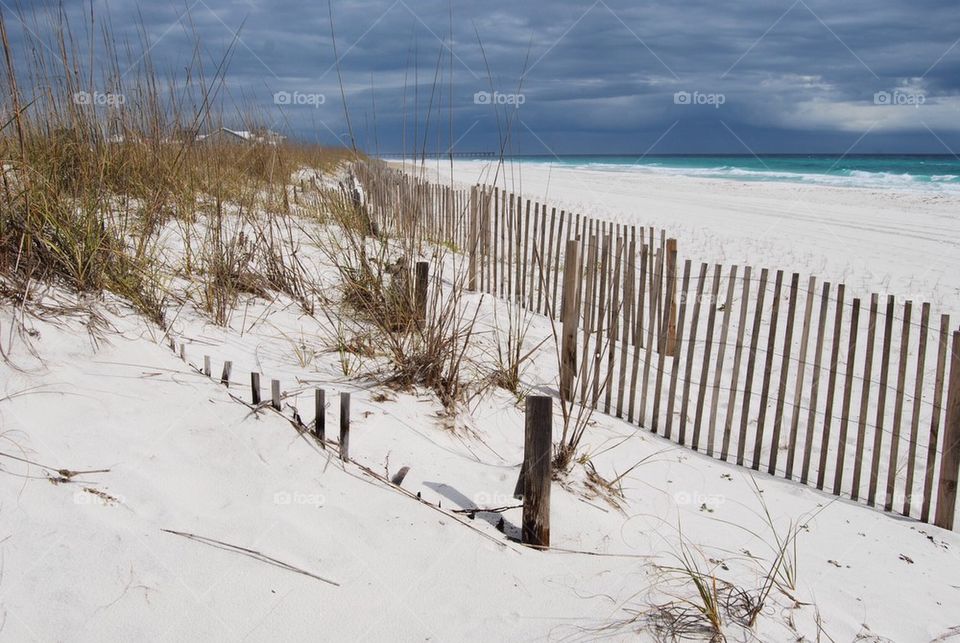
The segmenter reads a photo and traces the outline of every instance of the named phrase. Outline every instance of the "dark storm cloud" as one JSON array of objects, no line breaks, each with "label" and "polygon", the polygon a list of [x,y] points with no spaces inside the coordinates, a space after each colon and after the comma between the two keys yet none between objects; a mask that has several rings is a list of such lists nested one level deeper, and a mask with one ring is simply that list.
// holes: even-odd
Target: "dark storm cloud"
[{"label": "dark storm cloud", "polygon": [[[960,149],[960,24],[956,2],[855,1],[813,0],[657,3],[616,0],[531,2],[496,0],[480,3],[399,0],[334,2],[334,25],[346,96],[358,142],[373,148],[374,133],[382,151],[400,151],[404,124],[409,148],[416,119],[418,144],[441,150],[450,145],[449,114],[453,114],[453,139],[461,150],[494,149],[510,123],[511,146],[525,153],[604,152],[643,152],[656,143],[653,152],[843,151],[859,140],[855,151],[947,151],[944,146]],[[205,64],[212,67],[233,42],[228,97],[236,105],[256,104],[264,119],[301,137],[329,142],[345,131],[327,4],[286,1],[223,2],[187,0],[186,5],[110,3],[113,29],[138,42],[137,15],[143,20],[155,65],[181,69],[192,56],[191,30],[202,39]],[[324,102],[275,105],[274,93],[324,96]],[[7,15],[14,38],[26,47],[34,37]],[[71,4],[65,10],[76,18],[89,5]],[[106,17],[106,6],[94,2],[95,15]]]}]

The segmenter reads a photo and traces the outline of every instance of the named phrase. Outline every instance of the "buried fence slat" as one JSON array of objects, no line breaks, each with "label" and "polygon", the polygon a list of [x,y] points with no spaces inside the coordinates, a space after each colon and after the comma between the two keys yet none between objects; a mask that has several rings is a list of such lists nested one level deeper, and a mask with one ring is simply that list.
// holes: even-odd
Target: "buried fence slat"
[{"label": "buried fence slat", "polygon": [[729,454],[729,447],[733,425],[733,421],[737,398],[739,374],[744,346],[744,336],[750,297],[751,273],[753,269],[749,266],[745,266],[742,280],[743,282],[737,333],[730,385],[730,391],[725,418],[721,449],[721,459],[727,462]]},{"label": "buried fence slat", "polygon": [[879,386],[877,410],[868,494],[868,506],[874,506],[879,475],[886,398],[889,372],[890,350],[894,310],[894,296],[888,296],[884,325],[884,338],[881,359],[881,372]]},{"label": "buried fence slat", "polygon": [[894,499],[900,436],[901,432],[905,382],[906,376],[912,306],[912,301],[906,301],[904,305],[897,379],[893,431],[891,437],[891,442],[884,509],[892,512]]},{"label": "buried fence slat", "polygon": [[[670,439],[673,420],[673,414],[676,402],[676,394],[677,378],[679,373],[682,341],[682,331],[684,326],[686,307],[686,297],[682,297],[680,301],[677,324],[674,328],[676,339],[672,356],[670,379],[668,391],[666,422],[664,436]],[[681,292],[686,293],[689,287],[691,260],[687,259],[684,263],[684,268]],[[667,333],[671,332],[668,327]]]},{"label": "buried fence slat", "polygon": [[276,410],[281,410],[281,406],[280,383],[278,379],[271,379],[271,406]]},{"label": "buried fence slat", "polygon": [[[659,343],[660,339],[659,335],[655,336],[657,326],[654,320],[659,303],[661,292],[660,286],[663,267],[662,256],[657,260],[655,269],[650,273],[657,272],[656,282],[653,276],[649,277],[653,283],[648,304],[649,314],[649,324],[647,334],[647,342],[645,348],[645,358],[640,407],[638,420],[641,425],[645,424],[649,378],[649,372],[652,365],[654,340]],[[655,375],[656,385],[653,406],[653,414],[651,418],[651,428],[655,433],[657,428],[660,391],[664,361],[664,356],[662,352],[658,352],[658,365]],[[652,253],[652,246],[648,246],[648,256]],[[637,312],[642,316],[642,310]]]},{"label": "buried fence slat", "polygon": [[208,355],[204,355],[204,361],[203,372],[205,376],[210,377],[212,372],[211,365],[211,357]]},{"label": "buried fence slat", "polygon": [[845,374],[845,379],[841,412],[833,491],[833,495],[840,495],[843,476],[848,432],[850,410],[857,343],[859,332],[859,314],[861,302],[859,298],[853,298],[852,308]]},{"label": "buried fence slat", "polygon": [[845,285],[841,283],[837,287],[836,312],[834,321],[827,393],[824,414],[824,419],[821,438],[821,445],[817,478],[817,488],[822,490],[824,485],[832,420],[833,403],[835,398],[842,325]]},{"label": "buried fence slat", "polygon": [[603,344],[605,327],[604,325],[607,313],[607,304],[609,292],[608,279],[611,249],[611,237],[608,233],[603,236],[601,255],[599,287],[597,291],[598,309],[596,321],[596,336],[594,342],[594,364],[592,390],[591,407],[595,409],[598,407],[601,383],[600,377],[603,357]]},{"label": "buried fence slat", "polygon": [[253,405],[258,405],[261,401],[260,378],[260,373],[256,372],[251,372],[251,399]]},{"label": "buried fence slat", "polygon": [[565,402],[571,402],[573,385],[577,368],[577,350],[576,339],[579,317],[577,290],[579,286],[578,261],[579,245],[576,240],[571,239],[566,242],[566,254],[567,260],[564,265],[562,315],[561,367],[560,388],[561,399]]},{"label": "buried fence slat", "polygon": [[825,282],[822,287],[817,336],[815,347],[810,399],[804,441],[804,449],[800,480],[802,484],[807,484],[809,477],[809,471],[812,454],[820,378],[822,372],[821,368],[824,338],[829,305],[829,297],[831,286],[830,282]]},{"label": "buried fence slat", "polygon": [[[641,263],[639,278],[635,283],[635,288],[639,288],[638,303],[634,310],[635,321],[631,330],[634,338],[633,345],[633,361],[630,384],[630,397],[628,405],[628,421],[632,423],[635,417],[635,406],[637,394],[637,387],[639,368],[639,362],[642,344],[635,339],[641,334],[644,315],[644,296],[646,273],[646,264],[648,248],[642,241],[641,235],[640,265]],[[648,366],[650,357],[649,342],[647,348],[647,358],[645,362],[645,378],[642,385],[644,390],[639,420],[640,425],[644,423],[646,395],[646,378],[649,372]]]},{"label": "buried fence slat", "polygon": [[[706,335],[703,352],[703,357],[697,398],[692,441],[692,449],[697,450],[699,446],[705,400],[714,332],[716,314],[722,268],[719,264],[715,264],[711,292],[708,302],[709,310],[708,314]],[[707,450],[712,453],[712,444],[709,444]]]},{"label": "buried fence slat", "polygon": [[941,415],[942,409],[947,346],[949,339],[949,330],[950,316],[942,313],[939,335],[938,353],[935,379],[933,405],[925,467],[925,473],[920,521],[929,523],[929,515],[932,498],[933,481]]},{"label": "buried fence slat", "polygon": [[774,418],[774,425],[771,440],[771,449],[768,468],[768,473],[772,475],[776,474],[776,468],[778,460],[785,404],[786,390],[792,346],[799,281],[799,273],[793,273],[791,281],[786,324],[783,346],[783,352]]},{"label": "buried fence slat", "polygon": [[917,441],[919,434],[920,413],[923,389],[925,360],[927,347],[930,307],[929,303],[924,302],[921,307],[921,318],[918,344],[916,373],[914,387],[912,413],[905,485],[905,494],[902,514],[910,517],[916,465],[917,453]]},{"label": "buried fence slat", "polygon": [[524,460],[522,469],[523,481],[522,543],[547,549],[550,545],[550,490],[552,475],[552,401],[551,397],[530,395],[526,398]]},{"label": "buried fence slat", "polygon": [[706,454],[713,457],[716,434],[716,426],[724,359],[729,329],[730,312],[732,305],[733,292],[736,286],[737,265],[730,266],[721,326],[721,330],[715,367],[710,406],[708,436]]},{"label": "buried fence slat", "polygon": [[232,361],[224,361],[220,382],[229,388],[229,384],[232,367]]},{"label": "buried fence slat", "polygon": [[952,337],[948,391],[943,441],[934,524],[946,530],[953,530],[957,494],[958,476],[960,472],[960,331],[954,331]]},{"label": "buried fence slat", "polygon": [[795,460],[798,435],[800,412],[810,333],[810,328],[816,283],[816,277],[810,276],[806,292],[805,307],[796,380],[796,387],[794,393],[793,410],[791,422],[785,475],[786,479],[792,479]]},{"label": "buried fence slat", "polygon": [[[708,268],[708,264],[702,262],[697,280],[695,300],[692,313],[689,336],[686,348],[686,355],[684,377],[680,413],[678,442],[682,445],[686,445],[686,431],[689,394],[694,362],[701,303]],[[684,300],[688,298],[687,292],[680,293]]]},{"label": "buried fence slat", "polygon": [[325,389],[315,389],[315,413],[314,428],[315,434],[322,448],[326,449],[325,436]]},{"label": "buried fence slat", "polygon": [[873,357],[875,342],[875,330],[878,307],[878,295],[874,293],[871,298],[867,331],[867,340],[863,374],[857,438],[855,449],[854,467],[851,491],[851,499],[858,500],[861,484],[862,468],[869,408],[869,395],[872,372]]},{"label": "buried fence slat", "polygon": [[766,286],[768,275],[768,269],[762,268],[757,295],[757,299],[751,334],[750,345],[744,384],[744,391],[741,412],[741,421],[736,462],[738,466],[743,466],[747,436],[747,431],[750,415],[751,394],[756,364],[756,358],[760,340],[760,333]]},{"label": "buried fence slat", "polygon": [[[630,339],[633,332],[633,317],[632,319],[635,276],[635,239],[630,239],[625,256],[625,270],[623,300],[625,308],[623,318],[623,326],[621,336],[621,344],[620,361],[616,407],[616,417],[622,418],[625,394],[626,378],[628,359],[628,349],[631,344]],[[632,409],[629,417],[632,422]]]},{"label": "buried fence slat", "polygon": [[[620,329],[620,312],[622,304],[620,297],[620,282],[621,278],[624,247],[623,238],[617,235],[617,242],[613,273],[613,278],[610,290],[611,300],[608,329],[608,346],[606,384],[606,389],[604,393],[604,413],[609,415],[611,408],[613,384],[614,380],[616,348],[616,344]],[[622,391],[622,382],[619,387]]]},{"label": "buried fence slat", "polygon": [[779,307],[782,289],[783,271],[779,269],[776,274],[774,291],[771,309],[771,314],[764,365],[757,423],[751,467],[755,470],[759,470],[767,412],[769,398],[770,384],[778,325]]},{"label": "buried fence slat", "polygon": [[351,396],[349,392],[340,392],[340,409],[339,424],[340,432],[339,445],[340,457],[343,462],[349,461],[350,408],[350,402]]}]

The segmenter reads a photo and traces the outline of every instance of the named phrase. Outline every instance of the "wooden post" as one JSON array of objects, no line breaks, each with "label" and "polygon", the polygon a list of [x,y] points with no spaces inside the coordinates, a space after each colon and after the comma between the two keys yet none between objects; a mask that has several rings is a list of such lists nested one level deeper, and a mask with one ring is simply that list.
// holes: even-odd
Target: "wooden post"
[{"label": "wooden post", "polygon": [[251,394],[252,404],[257,405],[261,402],[260,377],[260,374],[256,372],[251,372]]},{"label": "wooden post", "polygon": [[417,322],[421,324],[426,320],[427,300],[427,293],[429,273],[429,263],[422,261],[416,263],[415,276],[415,311]]},{"label": "wooden post", "polygon": [[934,525],[949,530],[953,530],[955,508],[957,496],[958,478],[960,471],[960,331],[954,331],[952,337],[949,378],[944,435]]},{"label": "wooden post", "polygon": [[272,407],[276,410],[281,410],[280,386],[280,382],[276,379],[271,379],[271,393]]},{"label": "wooden post", "polygon": [[232,368],[232,361],[225,361],[223,367],[221,378],[221,383],[228,387]]},{"label": "wooden post", "polygon": [[183,342],[179,346],[179,355],[181,360],[185,362],[187,361],[186,350],[186,346]]},{"label": "wooden post", "polygon": [[552,401],[551,397],[530,395],[526,398],[525,421],[525,441],[523,471],[524,484],[522,522],[522,543],[547,549],[550,545],[550,488],[552,476]]},{"label": "wooden post", "polygon": [[349,460],[349,442],[350,420],[350,393],[346,392],[340,392],[340,439],[339,443],[340,455],[341,460],[345,462]]},{"label": "wooden post", "polygon": [[204,364],[203,371],[205,376],[209,377],[212,371],[211,368],[211,359],[209,355],[204,355]]},{"label": "wooden post", "polygon": [[321,447],[325,449],[325,389],[315,389],[315,417],[314,428],[316,437],[320,441]]},{"label": "wooden post", "polygon": [[577,367],[576,339],[579,317],[577,289],[579,285],[578,262],[579,245],[575,239],[569,239],[566,244],[563,284],[561,365],[560,391],[561,399],[567,402],[572,400],[573,383]]}]

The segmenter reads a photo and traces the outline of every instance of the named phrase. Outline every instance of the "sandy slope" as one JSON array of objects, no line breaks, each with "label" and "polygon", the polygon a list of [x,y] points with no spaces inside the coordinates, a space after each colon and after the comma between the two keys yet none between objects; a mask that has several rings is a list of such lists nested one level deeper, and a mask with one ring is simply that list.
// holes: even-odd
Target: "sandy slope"
[{"label": "sandy slope", "polygon": [[[78,474],[72,483],[51,483],[56,472],[0,457],[0,622],[5,640],[469,640],[636,639],[636,627],[623,622],[655,605],[694,596],[692,586],[656,567],[675,565],[682,534],[702,566],[747,592],[755,592],[770,561],[772,537],[751,479],[742,469],[704,457],[621,421],[597,415],[585,441],[598,472],[610,480],[642,460],[623,480],[621,510],[583,489],[583,469],[553,488],[553,546],[586,553],[530,551],[508,541],[496,528],[497,514],[479,514],[474,521],[449,513],[449,509],[509,505],[522,453],[522,415],[513,397],[499,390],[477,399],[455,432],[441,426],[437,399],[423,391],[391,392],[366,379],[345,379],[329,346],[329,322],[305,315],[281,297],[276,302],[244,301],[227,330],[213,327],[188,306],[178,314],[173,328],[195,366],[209,353],[217,373],[224,358],[233,360],[234,386],[229,390],[195,372],[167,349],[157,331],[114,302],[104,313],[112,328],[98,348],[89,342],[84,318],[65,324],[29,320],[41,361],[27,354],[23,339],[13,342],[14,364],[0,364],[2,452],[52,467],[110,472]],[[730,640],[817,640],[819,613],[822,630],[839,642],[870,634],[898,641],[927,641],[958,625],[960,536],[908,520],[900,520],[783,480],[758,475],[756,481],[781,533],[800,523],[796,590],[771,592],[755,631],[725,624]],[[331,401],[327,422],[333,426],[340,390],[354,393],[351,453],[357,462],[379,472],[412,467],[403,487],[443,506],[441,512],[384,485],[350,464],[343,467],[274,413],[252,414],[229,393],[248,399],[248,374],[252,369],[282,380],[288,417],[294,405],[307,422],[313,418],[313,386],[325,386]],[[160,530],[182,531],[248,548],[335,582],[339,586]],[[552,349],[538,352],[523,378],[530,390],[550,391],[557,375]],[[479,354],[487,354],[504,309],[483,299]],[[550,332],[543,319],[533,319],[527,341],[531,346]],[[505,512],[506,534],[515,536],[519,510]],[[9,328],[9,311],[4,309],[0,327]],[[331,270],[314,255],[318,273]],[[303,364],[294,347],[310,356]]]},{"label": "sandy slope", "polygon": [[[539,164],[510,163],[498,169],[492,162],[456,161],[453,172],[454,180],[468,184],[480,181],[497,185],[567,210],[601,218],[663,228],[678,239],[680,255],[694,260],[775,268],[844,282],[857,293],[890,293],[916,302],[929,301],[939,312],[960,313],[960,280],[954,267],[960,263],[960,197],[945,194],[707,179],[658,174],[635,168],[609,172]],[[438,174],[449,182],[450,164],[427,163],[431,175]]]}]

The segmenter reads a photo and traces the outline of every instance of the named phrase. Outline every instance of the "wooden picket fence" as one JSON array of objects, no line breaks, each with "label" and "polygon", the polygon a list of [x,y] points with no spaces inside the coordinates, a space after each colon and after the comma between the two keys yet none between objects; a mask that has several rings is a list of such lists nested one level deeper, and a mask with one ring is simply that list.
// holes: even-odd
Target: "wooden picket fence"
[{"label": "wooden picket fence", "polygon": [[496,295],[563,323],[560,397],[633,422],[707,455],[806,484],[831,493],[952,530],[960,465],[960,331],[951,330],[949,314],[935,318],[930,306],[874,294],[864,299],[849,295],[845,286],[768,268],[678,263],[677,244],[662,230],[615,223],[567,212],[488,185],[462,189],[432,184],[378,163],[356,167],[368,214],[382,231],[449,247],[466,260],[469,289]]}]

